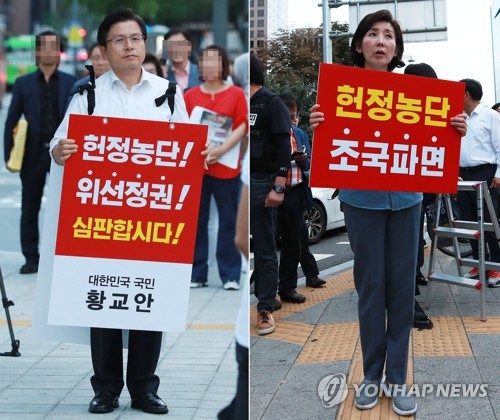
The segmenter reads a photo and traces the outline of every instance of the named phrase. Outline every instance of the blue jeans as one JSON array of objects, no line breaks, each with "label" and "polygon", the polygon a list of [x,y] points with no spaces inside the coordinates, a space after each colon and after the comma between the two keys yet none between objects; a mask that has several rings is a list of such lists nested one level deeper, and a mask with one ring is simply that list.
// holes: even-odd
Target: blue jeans
[{"label": "blue jeans", "polygon": [[274,183],[275,176],[271,175],[265,179],[253,179],[251,173],[250,178],[250,230],[252,235],[254,247],[254,270],[252,276],[254,283],[254,293],[258,300],[257,311],[267,310],[273,312],[271,303],[276,296],[278,281],[278,263],[275,242],[277,208],[265,207],[265,199],[272,188]]},{"label": "blue jeans", "polygon": [[235,230],[241,181],[239,177],[227,179],[219,179],[208,175],[204,175],[202,186],[200,207],[192,273],[191,279],[195,282],[206,283],[208,275],[208,224],[210,212],[210,202],[213,194],[217,207],[219,218],[216,252],[216,258],[220,277],[223,283],[230,281],[239,281],[241,270],[241,255],[235,244]]}]

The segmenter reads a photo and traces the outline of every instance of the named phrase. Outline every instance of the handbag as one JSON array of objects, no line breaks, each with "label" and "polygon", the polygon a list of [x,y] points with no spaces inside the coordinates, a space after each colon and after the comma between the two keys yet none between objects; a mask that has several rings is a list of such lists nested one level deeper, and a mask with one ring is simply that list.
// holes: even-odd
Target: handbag
[{"label": "handbag", "polygon": [[26,120],[22,119],[18,123],[14,129],[13,132],[14,143],[11,152],[9,160],[7,163],[7,167],[10,171],[14,172],[18,172],[21,170],[25,149],[26,140],[28,124]]}]

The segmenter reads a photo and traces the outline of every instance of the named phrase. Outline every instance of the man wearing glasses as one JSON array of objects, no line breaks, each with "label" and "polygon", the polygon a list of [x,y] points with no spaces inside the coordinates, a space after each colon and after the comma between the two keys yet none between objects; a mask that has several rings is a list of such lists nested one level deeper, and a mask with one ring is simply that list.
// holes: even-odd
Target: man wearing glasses
[{"label": "man wearing glasses", "polygon": [[[103,56],[108,59],[111,69],[96,81],[95,96],[95,107],[93,115],[163,121],[188,122],[188,117],[182,95],[178,90],[176,94],[173,115],[166,101],[157,106],[155,99],[164,94],[168,87],[168,81],[142,70],[146,50],[145,43],[147,34],[145,25],[141,18],[128,9],[121,9],[107,15],[98,28],[98,41]],[[128,343],[127,386],[132,399],[131,408],[141,409],[146,413],[165,414],[169,411],[167,406],[158,396],[159,379],[155,372],[159,358],[162,336],[162,332],[130,330]],[[91,382],[95,395],[88,408],[91,413],[104,413],[111,412],[118,407],[118,399],[123,388],[122,331],[117,329],[91,328],[91,352],[94,371]],[[88,114],[87,95],[75,94],[64,119],[51,142],[51,150],[54,160],[61,165],[78,150],[75,141],[67,138],[69,114]]]}]

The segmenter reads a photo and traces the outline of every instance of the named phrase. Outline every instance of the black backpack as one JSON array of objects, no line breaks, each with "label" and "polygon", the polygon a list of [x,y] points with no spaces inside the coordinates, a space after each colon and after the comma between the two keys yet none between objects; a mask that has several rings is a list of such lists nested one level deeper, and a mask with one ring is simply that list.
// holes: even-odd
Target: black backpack
[{"label": "black backpack", "polygon": [[[78,93],[81,95],[85,92],[87,92],[88,103],[87,107],[88,111],[88,115],[92,115],[95,108],[95,73],[92,65],[86,65],[86,67],[89,72],[90,79],[90,83],[88,83],[78,86],[76,90],[72,94]],[[168,89],[166,91],[163,95],[155,99],[155,103],[157,107],[161,106],[167,99],[168,105],[171,111],[172,116],[174,112],[175,97],[176,91],[176,83],[169,81]]]}]

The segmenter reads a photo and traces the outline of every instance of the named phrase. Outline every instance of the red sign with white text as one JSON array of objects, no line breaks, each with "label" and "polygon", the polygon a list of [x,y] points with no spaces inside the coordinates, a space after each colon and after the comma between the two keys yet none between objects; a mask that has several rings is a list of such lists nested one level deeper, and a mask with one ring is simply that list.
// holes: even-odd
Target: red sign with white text
[{"label": "red sign with white text", "polygon": [[314,187],[372,190],[456,193],[457,185],[461,135],[450,123],[450,118],[462,113],[465,88],[463,83],[371,70],[322,63],[320,67],[317,102],[324,115],[324,120],[315,131],[311,164],[310,185]]},{"label": "red sign with white text", "polygon": [[200,125],[80,115],[70,115],[68,138],[76,140],[78,151],[65,163],[56,247],[56,255],[162,262],[192,263],[196,236],[202,179],[204,170],[204,157],[200,154],[205,148],[208,127]]}]

